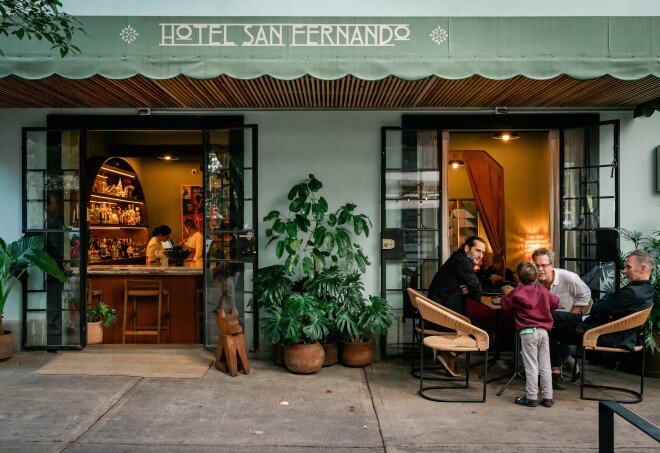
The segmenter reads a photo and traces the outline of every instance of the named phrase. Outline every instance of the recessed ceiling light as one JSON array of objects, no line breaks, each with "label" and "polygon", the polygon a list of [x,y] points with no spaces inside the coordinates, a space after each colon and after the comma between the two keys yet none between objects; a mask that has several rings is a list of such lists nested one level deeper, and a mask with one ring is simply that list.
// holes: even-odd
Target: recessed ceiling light
[{"label": "recessed ceiling light", "polygon": [[493,139],[497,139],[505,141],[514,140],[519,138],[519,135],[516,133],[503,132],[499,132],[493,135]]}]

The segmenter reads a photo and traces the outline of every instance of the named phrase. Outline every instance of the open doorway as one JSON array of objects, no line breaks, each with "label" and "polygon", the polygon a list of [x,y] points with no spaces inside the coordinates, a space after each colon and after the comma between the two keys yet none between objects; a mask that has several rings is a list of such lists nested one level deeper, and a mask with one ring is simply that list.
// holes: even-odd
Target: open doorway
[{"label": "open doorway", "polygon": [[[503,255],[506,266],[514,270],[521,261],[528,259],[532,248],[551,247],[551,223],[554,195],[558,190],[552,177],[551,160],[554,153],[549,131],[517,131],[518,139],[506,141],[493,138],[493,132],[450,132],[447,179],[448,207],[447,220],[449,252],[453,252],[470,235],[475,234],[484,237],[487,247],[483,267],[490,266],[494,255]],[[485,166],[481,173],[475,173],[474,167],[479,164]],[[489,178],[488,172],[492,173],[491,181],[482,181]],[[470,169],[474,173],[470,178]]]}]

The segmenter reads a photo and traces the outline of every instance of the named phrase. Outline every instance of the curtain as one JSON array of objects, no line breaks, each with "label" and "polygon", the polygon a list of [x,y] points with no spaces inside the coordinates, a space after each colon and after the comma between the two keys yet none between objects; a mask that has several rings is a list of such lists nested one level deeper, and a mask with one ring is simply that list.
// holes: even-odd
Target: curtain
[{"label": "curtain", "polygon": [[482,150],[475,151],[452,151],[450,159],[459,159],[465,162],[470,184],[477,204],[477,208],[484,226],[487,238],[494,254],[503,253],[505,245],[504,224],[504,201],[503,168],[489,154]]}]

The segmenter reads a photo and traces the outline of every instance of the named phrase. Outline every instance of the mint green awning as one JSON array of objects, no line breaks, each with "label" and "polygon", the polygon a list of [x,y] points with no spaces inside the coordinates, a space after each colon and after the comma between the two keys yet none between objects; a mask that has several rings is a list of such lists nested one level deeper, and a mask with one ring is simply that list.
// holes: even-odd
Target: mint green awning
[{"label": "mint green awning", "polygon": [[520,75],[534,79],[550,79],[563,74],[576,79],[592,79],[607,75],[624,80],[635,80],[650,76],[660,77],[660,17],[522,17],[478,18],[470,17],[330,18],[268,17],[110,17],[79,17],[88,35],[76,34],[75,43],[83,51],[79,55],[62,58],[44,42],[1,38],[0,47],[5,55],[0,58],[0,77],[14,75],[27,79],[40,79],[55,74],[74,80],[99,75],[112,79],[124,79],[140,74],[153,79],[165,79],[180,75],[203,80],[225,75],[239,79],[251,79],[265,75],[280,79],[295,79],[307,74],[320,79],[337,79],[350,74],[365,80],[376,80],[392,75],[409,81],[434,76],[446,79],[461,79],[476,75],[492,79],[506,79]]}]

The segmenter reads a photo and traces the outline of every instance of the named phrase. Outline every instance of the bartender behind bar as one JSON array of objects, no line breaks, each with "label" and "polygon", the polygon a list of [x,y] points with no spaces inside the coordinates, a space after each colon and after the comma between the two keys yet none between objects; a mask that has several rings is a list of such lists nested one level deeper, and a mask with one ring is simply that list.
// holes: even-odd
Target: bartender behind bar
[{"label": "bartender behind bar", "polygon": [[148,244],[146,254],[146,264],[151,265],[158,263],[163,259],[166,258],[163,252],[165,250],[164,243],[169,243],[171,249],[170,235],[172,230],[166,225],[162,225],[155,228],[152,233],[152,237]]},{"label": "bartender behind bar", "polygon": [[191,252],[189,256],[193,263],[192,264],[193,267],[202,267],[203,261],[203,246],[204,242],[202,233],[197,228],[193,219],[187,219],[184,223],[184,227],[188,236],[185,246]]}]

